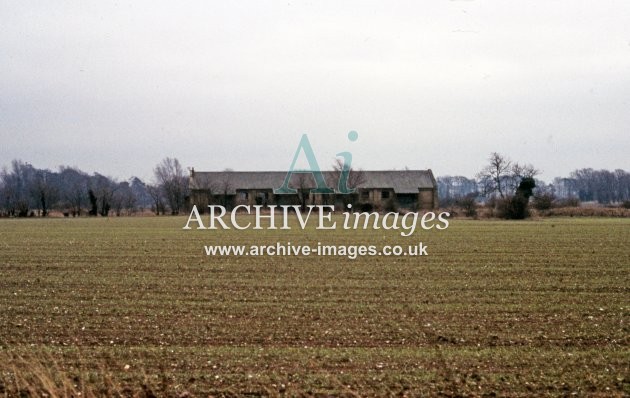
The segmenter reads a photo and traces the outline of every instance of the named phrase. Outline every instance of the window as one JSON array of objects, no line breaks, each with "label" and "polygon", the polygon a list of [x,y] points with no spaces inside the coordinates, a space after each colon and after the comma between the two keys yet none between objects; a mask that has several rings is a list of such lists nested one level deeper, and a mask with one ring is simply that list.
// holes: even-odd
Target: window
[{"label": "window", "polygon": [[264,200],[268,200],[269,196],[268,192],[258,192],[257,197]]},{"label": "window", "polygon": [[381,198],[384,199],[388,199],[390,196],[390,192],[386,190],[383,190],[381,193]]},{"label": "window", "polygon": [[268,197],[268,193],[266,192],[257,192],[256,197],[256,204],[259,205],[266,205],[267,203]]},{"label": "window", "polygon": [[242,200],[247,200],[248,198],[248,192],[244,191],[240,191],[239,194],[239,199]]},{"label": "window", "polygon": [[367,190],[362,190],[361,193],[361,199],[364,200],[369,200],[369,191]]}]

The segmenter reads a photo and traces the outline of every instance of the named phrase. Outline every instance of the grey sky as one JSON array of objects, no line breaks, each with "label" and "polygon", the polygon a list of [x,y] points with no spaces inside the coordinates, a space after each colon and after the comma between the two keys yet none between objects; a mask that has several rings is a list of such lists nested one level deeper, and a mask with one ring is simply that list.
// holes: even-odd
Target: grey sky
[{"label": "grey sky", "polygon": [[[534,163],[546,181],[580,167],[630,169],[630,1],[522,1],[296,2],[292,1],[210,2],[0,1],[0,164],[6,165],[15,157],[49,169],[64,164],[121,178],[152,175],[152,168],[165,156],[177,156],[184,165],[203,170],[285,170],[303,133],[308,133],[321,167],[328,168],[337,152],[352,151],[355,165],[366,169],[431,168],[439,175],[473,175],[483,166],[489,153],[496,150],[515,160]],[[346,139],[349,129],[360,133],[356,143]]]}]

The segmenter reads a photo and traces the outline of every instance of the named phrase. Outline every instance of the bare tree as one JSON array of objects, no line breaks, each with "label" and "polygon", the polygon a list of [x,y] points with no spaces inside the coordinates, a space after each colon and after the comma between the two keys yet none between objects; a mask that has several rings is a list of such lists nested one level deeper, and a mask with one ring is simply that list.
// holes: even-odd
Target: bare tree
[{"label": "bare tree", "polygon": [[188,180],[178,159],[168,157],[155,167],[154,172],[156,180],[161,188],[173,215],[178,214],[183,207],[188,190]]},{"label": "bare tree", "polygon": [[160,215],[160,213],[165,214],[165,209],[162,192],[161,188],[157,185],[146,184],[147,192],[151,198],[153,203],[152,206],[154,211],[156,215]]},{"label": "bare tree", "polygon": [[30,190],[32,182],[34,178],[35,169],[29,164],[16,159],[11,162],[11,169],[4,168],[0,176],[2,183],[2,195],[5,209],[10,216],[26,217],[29,213],[30,208],[34,207]]},{"label": "bare tree", "polygon": [[624,170],[618,169],[613,172],[606,170],[595,170],[590,168],[576,170],[571,173],[571,179],[578,197],[583,201],[596,201],[600,203],[622,202],[630,199],[630,173],[625,172]]},{"label": "bare tree", "polygon": [[494,151],[490,156],[488,165],[483,168],[477,175],[478,180],[482,187],[482,193],[486,196],[490,196],[497,192],[501,198],[514,194],[521,182],[526,178],[533,178],[539,174],[539,170],[535,169],[531,164],[519,164]]},{"label": "bare tree", "polygon": [[209,205],[214,203],[216,194],[220,192],[226,194],[230,187],[230,184],[222,184],[219,182],[213,180],[208,174],[202,173],[195,173],[195,187],[197,191],[196,200],[202,201],[197,204],[204,208],[205,208]]},{"label": "bare tree", "polygon": [[539,174],[539,170],[535,169],[531,164],[520,164],[516,162],[512,164],[510,176],[509,180],[509,187],[508,187],[511,191],[515,191],[518,187],[522,180],[526,178],[533,178]]},{"label": "bare tree", "polygon": [[[350,167],[347,179],[347,187],[350,189],[355,189],[367,181],[365,173],[362,169],[357,169]],[[343,160],[336,158],[332,166],[333,170],[331,174],[333,180],[329,182],[337,192],[338,184],[341,177],[344,166]],[[350,194],[343,194],[342,198],[344,205],[351,203],[353,204],[357,201],[358,193],[357,192]],[[334,198],[336,199],[338,194],[335,192]]]},{"label": "bare tree", "polygon": [[124,209],[127,215],[131,215],[135,211],[136,199],[133,191],[132,191],[130,183],[125,181],[119,183],[116,190],[113,195],[112,200],[112,206],[117,216],[121,216]]},{"label": "bare tree", "polygon": [[300,205],[301,210],[304,211],[306,208],[307,203],[310,196],[310,188],[308,182],[307,174],[303,173],[297,173],[296,176],[298,188],[297,189],[298,200]]},{"label": "bare tree", "polygon": [[464,199],[468,200],[473,199],[478,195],[478,188],[476,180],[467,178],[463,176],[450,176],[441,176],[437,178],[438,191],[439,195],[439,203],[444,206],[448,206],[456,203]]},{"label": "bare tree", "polygon": [[59,173],[61,180],[60,193],[62,204],[65,208],[65,210],[70,210],[73,216],[81,216],[83,206],[87,205],[88,201],[88,184],[89,176],[78,169],[63,166],[59,168]]},{"label": "bare tree", "polygon": [[153,201],[147,190],[147,186],[140,178],[136,177],[132,177],[130,180],[130,187],[134,197],[135,201],[134,207],[142,211],[146,208],[151,208]]},{"label": "bare tree", "polygon": [[220,181],[218,186],[222,196],[222,206],[229,207],[228,199],[228,195],[232,189],[232,181],[230,173],[232,170],[230,169],[226,169],[227,173],[224,173],[224,178]]},{"label": "bare tree", "polygon": [[[358,187],[362,184],[366,182],[366,177],[365,172],[361,169],[356,169],[351,167],[349,171],[347,182],[348,188],[353,189]],[[341,175],[344,165],[343,161],[339,158],[336,158],[333,164],[333,174],[335,181],[335,186],[332,188],[337,188],[337,183]]]},{"label": "bare tree", "polygon": [[125,191],[125,195],[123,197],[123,206],[126,210],[128,215],[134,214],[137,210],[138,208],[137,206],[138,200],[135,195],[135,194],[131,188],[128,188],[130,189]]},{"label": "bare tree", "polygon": [[[75,167],[62,166],[56,171],[36,168],[29,164],[18,160],[13,160],[10,168],[4,167],[0,172],[0,215],[15,216],[26,216],[35,214],[33,210],[39,210],[40,216],[47,216],[51,210],[60,210],[65,215],[80,215],[87,207],[91,216],[101,215],[106,217],[112,209],[119,215],[125,210],[127,214],[133,213],[138,206],[149,206],[152,202],[152,198],[148,193],[145,185],[139,178],[135,177],[128,182],[118,182],[111,178],[97,173],[91,176]],[[163,206],[158,206],[162,212]]]},{"label": "bare tree", "polygon": [[41,216],[46,217],[50,210],[57,200],[58,196],[58,184],[55,183],[56,175],[48,170],[35,170],[30,186],[30,191],[35,205],[41,212]]},{"label": "bare tree", "polygon": [[510,177],[510,173],[512,165],[511,161],[502,155],[494,151],[490,156],[488,165],[483,168],[482,171],[477,174],[477,177],[480,181],[482,185],[484,195],[490,195],[497,191],[501,198],[505,198],[507,181]]},{"label": "bare tree", "polygon": [[118,184],[112,178],[96,173],[91,177],[90,177],[88,193],[92,208],[90,212],[91,215],[95,215],[95,211],[103,217],[107,217],[112,206],[112,202],[114,195],[118,188]]}]

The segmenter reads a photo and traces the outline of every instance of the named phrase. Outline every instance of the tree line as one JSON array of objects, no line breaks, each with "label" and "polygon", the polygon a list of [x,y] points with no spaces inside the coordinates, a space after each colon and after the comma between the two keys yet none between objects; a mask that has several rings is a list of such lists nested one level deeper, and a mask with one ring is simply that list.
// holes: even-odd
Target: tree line
[{"label": "tree line", "polygon": [[512,162],[506,157],[494,152],[490,157],[488,163],[476,176],[471,178],[462,176],[441,176],[437,178],[439,199],[441,204],[450,204],[463,198],[471,196],[480,201],[488,200],[493,197],[504,197],[514,194],[523,178],[529,177],[534,179],[535,183],[533,195],[546,195],[558,200],[572,199],[582,202],[596,202],[602,204],[622,203],[630,200],[630,172],[619,169],[613,171],[588,168],[578,169],[570,173],[569,177],[557,177],[549,184],[535,177],[540,173],[532,166]]},{"label": "tree line", "polygon": [[188,179],[179,161],[173,158],[166,158],[154,168],[154,182],[146,183],[136,176],[123,181],[97,173],[89,174],[76,167],[62,166],[55,171],[37,168],[30,164],[19,160],[14,160],[0,172],[0,216],[20,217],[49,215],[51,211],[61,212],[65,216],[88,216],[130,215],[139,211],[150,210],[157,214],[178,214],[184,209],[185,200],[188,195]]},{"label": "tree line", "polygon": [[[122,181],[97,173],[89,174],[75,167],[61,166],[55,171],[40,169],[20,160],[14,160],[0,172],[0,216],[24,217],[29,216],[46,216],[52,211],[58,211],[67,216],[93,216],[128,215],[148,210],[158,214],[177,214],[184,211],[188,194],[188,176],[178,159],[167,157],[155,166],[153,182],[145,182],[137,177]],[[437,178],[439,201],[442,206],[457,204],[474,212],[475,203],[482,202],[506,206],[513,204],[515,195],[524,193],[533,197],[534,203],[542,207],[549,206],[556,201],[593,202],[604,204],[630,202],[630,173],[620,169],[612,171],[587,168],[575,170],[567,177],[557,177],[549,184],[535,178],[540,173],[532,165],[517,163],[498,153],[491,153],[487,163],[475,177],[453,176],[441,176]],[[360,170],[353,170],[350,177],[352,186],[360,185],[364,177]],[[339,171],[341,167],[337,164],[333,169]]]}]

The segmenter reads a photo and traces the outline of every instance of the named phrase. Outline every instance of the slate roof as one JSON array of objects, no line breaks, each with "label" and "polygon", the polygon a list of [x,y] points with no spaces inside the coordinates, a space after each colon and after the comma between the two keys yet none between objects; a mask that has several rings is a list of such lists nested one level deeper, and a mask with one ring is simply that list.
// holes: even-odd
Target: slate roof
[{"label": "slate roof", "polygon": [[[226,185],[228,194],[235,194],[237,190],[272,189],[281,187],[288,172],[281,171],[237,171],[203,172],[195,171],[191,177],[189,184],[191,190],[207,189],[211,187],[214,192],[224,192]],[[426,189],[437,188],[435,179],[431,170],[401,170],[379,171],[363,171],[366,180],[357,188],[380,189],[392,189],[397,193],[418,193],[420,189]],[[315,188],[315,182],[311,174],[293,174],[289,187],[296,188],[300,186],[299,179],[303,178],[304,188]],[[324,171],[323,173],[329,187],[337,187],[336,174],[331,171]]]}]

